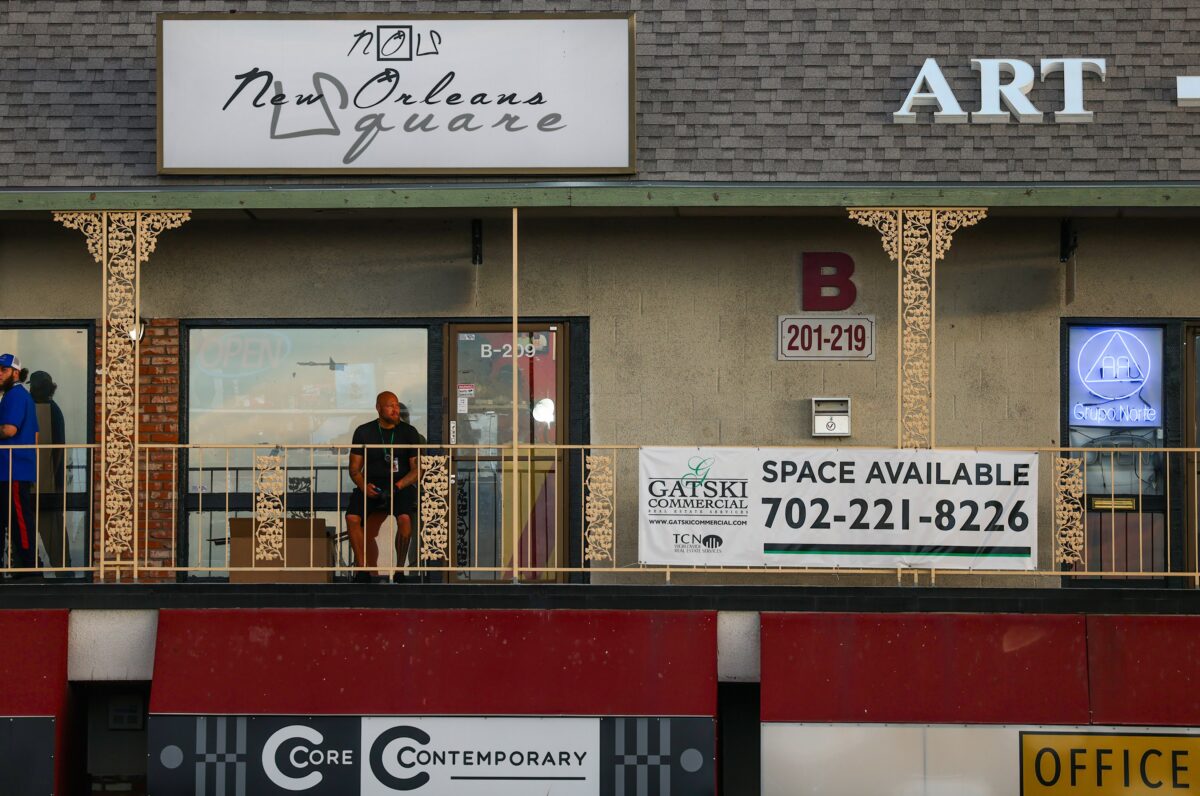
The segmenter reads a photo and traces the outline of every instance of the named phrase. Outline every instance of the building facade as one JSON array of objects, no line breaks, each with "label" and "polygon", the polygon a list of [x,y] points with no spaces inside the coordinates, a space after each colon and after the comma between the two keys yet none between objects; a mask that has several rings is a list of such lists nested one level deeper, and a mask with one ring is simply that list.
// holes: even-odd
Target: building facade
[{"label": "building facade", "polygon": [[[1200,161],[1193,150],[1200,12],[1185,3],[1020,3],[1005,9],[909,3],[450,3],[215,2],[34,3],[5,9],[0,153],[0,347],[25,363],[40,422],[31,518],[7,512],[33,534],[39,564],[31,574],[6,553],[0,615],[14,687],[1,704],[0,771],[15,793],[530,793],[1116,793],[1194,789],[1200,706],[1192,694],[1200,516],[1199,280],[1193,272]],[[383,523],[379,560],[357,560],[346,531],[353,429],[376,418],[375,396],[396,393],[424,442],[399,450],[418,470],[411,549],[395,549],[395,520]]]}]

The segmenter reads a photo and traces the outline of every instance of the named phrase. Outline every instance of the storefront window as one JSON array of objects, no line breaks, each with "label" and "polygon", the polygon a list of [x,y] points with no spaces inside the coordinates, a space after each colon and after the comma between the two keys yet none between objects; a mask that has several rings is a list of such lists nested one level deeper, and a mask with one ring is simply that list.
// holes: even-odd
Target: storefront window
[{"label": "storefront window", "polygon": [[[192,328],[188,334],[188,441],[193,445],[211,445],[219,447],[191,450],[188,459],[189,524],[189,567],[223,567],[227,561],[228,519],[250,516],[254,490],[253,454],[265,451],[230,445],[315,446],[296,448],[266,448],[285,456],[290,516],[325,516],[331,533],[339,535],[342,529],[337,509],[352,486],[346,468],[346,453],[332,446],[349,444],[355,427],[376,417],[375,398],[383,390],[394,392],[410,411],[410,421],[422,435],[428,436],[428,332],[422,328],[225,328]],[[346,562],[345,544],[339,544],[339,556]]]},{"label": "storefront window", "polygon": [[[28,386],[38,402],[39,444],[85,445],[89,440],[89,418],[93,378],[89,365],[89,330],[85,328],[18,327],[0,329],[0,353],[15,353],[31,374]],[[45,450],[38,453],[37,510],[35,519],[39,540],[39,558],[45,567],[63,570],[90,565],[87,535],[90,451],[83,448],[68,448],[63,450]],[[55,421],[50,401],[58,407],[62,418],[61,428]],[[50,577],[71,577],[77,573],[61,570]]]}]

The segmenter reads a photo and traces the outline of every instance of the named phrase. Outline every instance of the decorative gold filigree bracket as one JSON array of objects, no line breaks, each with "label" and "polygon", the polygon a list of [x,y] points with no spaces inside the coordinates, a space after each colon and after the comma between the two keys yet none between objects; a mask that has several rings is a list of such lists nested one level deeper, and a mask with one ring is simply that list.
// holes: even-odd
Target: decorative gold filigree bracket
[{"label": "decorative gold filigree bracket", "polygon": [[1083,493],[1084,487],[1082,458],[1055,457],[1055,559],[1057,563],[1072,566],[1084,565],[1084,524]]},{"label": "decorative gold filigree bracket", "polygon": [[448,561],[450,532],[449,497],[450,493],[449,472],[449,455],[420,455],[420,477],[419,508],[421,525],[419,552],[421,561]]},{"label": "decorative gold filigree bracket", "polygon": [[54,220],[85,235],[89,252],[103,268],[103,310],[102,315],[100,469],[100,567],[102,575],[106,567],[131,567],[137,577],[137,514],[134,498],[137,480],[138,352],[140,324],[139,287],[140,268],[154,251],[160,232],[179,227],[190,218],[190,211],[103,211],[99,212],[55,212]]},{"label": "decorative gold filigree bracket", "polygon": [[615,486],[613,456],[588,453],[585,458],[586,465],[585,490],[585,555],[588,562],[613,561]]},{"label": "decorative gold filigree bracket", "polygon": [[849,213],[851,219],[880,232],[884,249],[890,259],[898,264],[898,446],[902,448],[929,448],[935,444],[935,310],[936,262],[945,257],[956,231],[977,224],[985,218],[987,210],[982,208],[850,208]]},{"label": "decorative gold filigree bracket", "polygon": [[268,454],[254,456],[255,496],[254,538],[255,552],[255,561],[284,561],[284,503],[286,488],[283,455]]}]

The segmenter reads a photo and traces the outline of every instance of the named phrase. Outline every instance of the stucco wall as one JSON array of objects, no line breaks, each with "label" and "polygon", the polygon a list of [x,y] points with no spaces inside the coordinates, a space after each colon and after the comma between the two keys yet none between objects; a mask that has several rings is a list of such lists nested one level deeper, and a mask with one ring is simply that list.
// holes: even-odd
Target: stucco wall
[{"label": "stucco wall", "polygon": [[[520,230],[520,308],[523,315],[590,317],[593,441],[616,443],[802,444],[812,442],[807,430],[808,399],[814,395],[850,395],[854,401],[854,444],[889,445],[895,441],[895,267],[886,259],[876,234],[843,218],[645,218],[525,219]],[[1059,318],[1065,315],[1200,315],[1191,302],[1190,231],[1186,222],[1081,221],[1076,302],[1064,308],[1057,219],[1000,218],[959,233],[937,280],[937,443],[944,445],[1053,445],[1057,440]],[[142,275],[143,315],[166,318],[508,317],[511,284],[509,223],[505,218],[485,222],[485,263],[471,266],[468,219],[422,220],[403,224],[345,216],[287,221],[200,218],[165,234]],[[845,251],[855,258],[858,299],[852,311],[877,316],[877,361],[818,364],[775,361],[776,315],[800,310],[798,263],[803,251]],[[0,303],[12,318],[84,318],[99,316],[100,279],[78,233],[38,222],[0,226]]]}]

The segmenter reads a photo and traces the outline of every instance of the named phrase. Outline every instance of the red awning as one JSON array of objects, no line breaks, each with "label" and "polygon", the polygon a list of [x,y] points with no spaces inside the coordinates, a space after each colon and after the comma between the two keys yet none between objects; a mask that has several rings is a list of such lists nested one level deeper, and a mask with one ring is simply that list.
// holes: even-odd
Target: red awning
[{"label": "red awning", "polygon": [[1072,615],[763,613],[761,631],[761,717],[763,722],[870,723],[971,723],[1088,724],[1089,718],[1088,663],[1085,617]]},{"label": "red awning", "polygon": [[520,610],[209,610],[162,610],[160,614],[151,701],[151,713],[199,714],[458,715],[581,715],[714,716],[716,711],[717,655],[716,612]]},{"label": "red awning", "polygon": [[0,669],[4,674],[6,686],[0,690],[0,717],[25,717],[40,716],[60,719],[64,716],[67,690],[68,628],[69,610],[2,610],[0,614]]},{"label": "red awning", "polygon": [[69,739],[68,638],[69,610],[1,610],[0,616],[0,669],[5,679],[5,687],[0,690],[0,716],[6,719],[0,729],[0,768],[4,793],[67,793],[72,791],[66,780],[70,755],[67,748]]},{"label": "red awning", "polygon": [[1200,616],[1122,616],[1092,615],[1087,617],[1089,668],[1093,721],[1097,724],[1196,726],[1200,710]]}]

